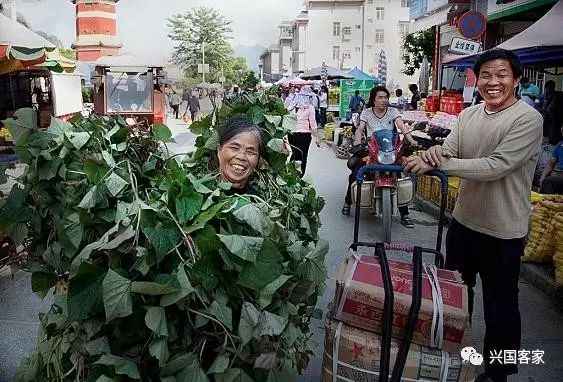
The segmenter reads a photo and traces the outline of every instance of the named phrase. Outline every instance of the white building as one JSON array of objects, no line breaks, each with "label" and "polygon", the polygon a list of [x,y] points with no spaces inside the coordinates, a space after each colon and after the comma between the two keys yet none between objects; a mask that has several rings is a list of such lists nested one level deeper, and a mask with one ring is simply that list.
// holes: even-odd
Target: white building
[{"label": "white building", "polygon": [[[284,22],[280,25],[280,37],[278,42],[280,69],[289,64],[290,72],[297,73],[319,66],[324,62],[328,65],[347,71],[357,67],[365,71],[377,75],[377,67],[381,50],[385,51],[387,62],[387,83],[390,88],[401,87],[405,88],[411,80],[401,72],[402,66],[401,50],[403,33],[409,33],[409,0],[309,0],[305,2],[306,10],[300,13],[292,23]],[[268,73],[269,48],[262,57],[265,78]]]}]

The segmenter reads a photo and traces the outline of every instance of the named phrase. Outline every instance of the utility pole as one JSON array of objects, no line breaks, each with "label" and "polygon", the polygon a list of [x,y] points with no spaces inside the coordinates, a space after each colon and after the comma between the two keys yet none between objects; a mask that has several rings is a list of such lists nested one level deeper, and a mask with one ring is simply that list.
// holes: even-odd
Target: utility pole
[{"label": "utility pole", "polygon": [[205,43],[203,40],[202,45],[202,82],[205,82]]},{"label": "utility pole", "polygon": [[361,70],[364,71],[364,56],[365,36],[365,4],[363,4],[362,7],[362,33],[361,52]]}]

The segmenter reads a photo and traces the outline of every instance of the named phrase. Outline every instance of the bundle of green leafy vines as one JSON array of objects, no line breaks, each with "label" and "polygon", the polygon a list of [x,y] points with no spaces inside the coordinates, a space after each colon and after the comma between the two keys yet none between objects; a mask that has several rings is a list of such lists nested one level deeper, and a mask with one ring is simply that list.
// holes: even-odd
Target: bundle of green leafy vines
[{"label": "bundle of green leafy vines", "polygon": [[[234,105],[224,105],[219,112],[191,126],[198,135],[196,152],[186,157],[168,155],[166,144],[172,141],[169,128],[157,124],[150,134],[129,126],[122,119],[105,117],[77,118],[67,123],[54,118],[48,131],[37,131],[34,110],[20,109],[15,118],[4,121],[16,141],[17,152],[27,169],[0,208],[0,227],[28,252],[33,291],[42,296],[54,294],[52,308],[42,315],[36,351],[22,362],[15,380],[24,381],[78,380],[97,381],[291,381],[308,363],[311,352],[307,342],[310,336],[309,323],[326,277],[324,259],[329,247],[318,237],[319,213],[324,203],[311,185],[300,179],[294,166],[281,151],[282,136],[297,123],[274,97],[263,94],[246,96]],[[230,116],[244,114],[265,129],[265,152],[251,183],[259,196],[232,195],[218,175],[214,157],[219,137],[216,129]]]}]

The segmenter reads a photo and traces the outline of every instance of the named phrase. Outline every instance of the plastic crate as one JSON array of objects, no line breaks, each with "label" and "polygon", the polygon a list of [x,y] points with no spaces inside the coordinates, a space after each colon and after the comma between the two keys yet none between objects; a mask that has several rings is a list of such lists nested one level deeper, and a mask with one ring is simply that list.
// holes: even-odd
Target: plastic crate
[{"label": "plastic crate", "polygon": [[446,206],[446,210],[453,212],[455,205],[457,201],[459,191],[459,187],[454,184],[450,184],[448,188],[447,201]]},{"label": "plastic crate", "polygon": [[418,176],[417,179],[417,192],[421,197],[426,199],[430,199],[431,191],[431,177],[423,175],[424,176]]}]

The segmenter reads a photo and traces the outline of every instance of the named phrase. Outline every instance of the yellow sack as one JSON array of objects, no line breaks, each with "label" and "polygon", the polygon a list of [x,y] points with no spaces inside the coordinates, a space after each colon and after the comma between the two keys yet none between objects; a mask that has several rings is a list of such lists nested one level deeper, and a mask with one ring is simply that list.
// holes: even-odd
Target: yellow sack
[{"label": "yellow sack", "polygon": [[522,261],[543,263],[550,262],[553,256],[555,249],[555,235],[557,231],[554,218],[557,213],[563,212],[563,203],[559,203],[546,199],[540,201],[534,208],[531,221],[531,227]]},{"label": "yellow sack", "polygon": [[563,286],[563,213],[558,213],[554,219],[555,223],[556,237],[555,254],[554,252],[553,260],[555,267],[555,277],[556,285]]}]

